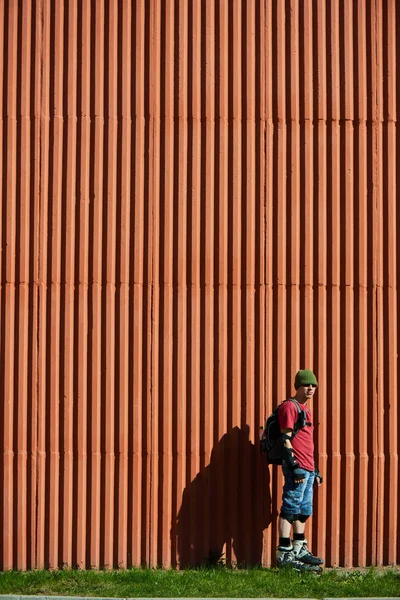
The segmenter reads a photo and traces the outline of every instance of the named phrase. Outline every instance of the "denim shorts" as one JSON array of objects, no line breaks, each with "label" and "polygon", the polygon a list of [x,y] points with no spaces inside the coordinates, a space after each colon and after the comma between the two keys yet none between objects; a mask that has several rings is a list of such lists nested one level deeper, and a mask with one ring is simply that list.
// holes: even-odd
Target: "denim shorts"
[{"label": "denim shorts", "polygon": [[285,481],[284,482],[282,498],[282,505],[281,512],[290,515],[298,515],[311,516],[313,503],[313,486],[315,479],[315,472],[303,470],[304,476],[303,483],[295,483],[294,481],[293,474],[283,461],[282,467]]}]

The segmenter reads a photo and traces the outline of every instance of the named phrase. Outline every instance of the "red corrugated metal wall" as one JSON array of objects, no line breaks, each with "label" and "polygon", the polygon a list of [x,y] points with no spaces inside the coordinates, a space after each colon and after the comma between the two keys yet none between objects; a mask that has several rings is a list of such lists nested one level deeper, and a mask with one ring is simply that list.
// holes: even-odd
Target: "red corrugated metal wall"
[{"label": "red corrugated metal wall", "polygon": [[228,562],[272,564],[275,555],[281,474],[266,465],[258,449],[259,426],[274,406],[292,392],[293,375],[300,366],[315,369],[320,383],[314,409],[319,465],[326,482],[318,491],[309,536],[313,548],[331,566],[399,563],[398,273],[397,169],[399,165],[396,125],[399,100],[400,10],[395,0],[114,0],[0,0],[1,168],[1,362],[0,567],[24,569],[67,565],[83,567],[187,564],[224,554]]}]

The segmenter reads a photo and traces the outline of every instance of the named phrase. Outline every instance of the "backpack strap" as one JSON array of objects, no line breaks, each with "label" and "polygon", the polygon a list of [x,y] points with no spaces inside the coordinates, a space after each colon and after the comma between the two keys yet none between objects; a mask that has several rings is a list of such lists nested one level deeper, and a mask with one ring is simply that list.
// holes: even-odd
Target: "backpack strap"
[{"label": "backpack strap", "polygon": [[[295,399],[295,398],[290,397],[285,401],[290,401],[294,403],[296,406],[298,413],[298,417],[296,422],[294,426],[293,433],[291,437],[293,439],[294,436],[305,426],[309,424],[309,423],[305,421],[305,411],[301,408],[299,404]],[[304,412],[304,416],[303,418],[303,414]]]}]

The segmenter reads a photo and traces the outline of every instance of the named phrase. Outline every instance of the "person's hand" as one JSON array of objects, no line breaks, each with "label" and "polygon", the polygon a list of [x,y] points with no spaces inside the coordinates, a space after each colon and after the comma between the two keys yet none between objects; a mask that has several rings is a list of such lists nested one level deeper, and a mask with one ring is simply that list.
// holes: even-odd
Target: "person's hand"
[{"label": "person's hand", "polygon": [[319,487],[321,486],[323,481],[321,473],[318,470],[316,466],[315,469],[315,474],[314,485],[317,485],[315,486]]},{"label": "person's hand", "polygon": [[315,479],[314,482],[317,487],[320,487],[322,484],[323,483],[323,479],[318,470],[315,475]]},{"label": "person's hand", "polygon": [[296,484],[300,484],[304,482],[304,472],[303,470],[299,468],[295,468],[293,471],[293,477],[294,481]]}]

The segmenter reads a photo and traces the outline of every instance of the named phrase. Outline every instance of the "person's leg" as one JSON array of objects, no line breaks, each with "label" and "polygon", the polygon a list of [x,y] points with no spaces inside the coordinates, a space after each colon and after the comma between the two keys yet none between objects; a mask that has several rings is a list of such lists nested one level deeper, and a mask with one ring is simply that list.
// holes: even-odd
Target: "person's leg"
[{"label": "person's leg", "polygon": [[305,528],[306,522],[312,513],[313,499],[313,493],[314,473],[307,472],[305,483],[304,495],[299,510],[299,517],[293,524],[293,535],[294,539],[293,544],[293,549],[297,559],[307,564],[315,565],[319,565],[323,563],[323,560],[318,557],[314,556],[308,548],[305,536]]},{"label": "person's leg", "polygon": [[277,563],[278,567],[289,567],[298,571],[314,570],[316,568],[311,565],[297,561],[294,554],[290,536],[292,525],[297,520],[304,492],[304,484],[295,484],[292,473],[287,468],[283,467],[283,472],[285,480],[282,497],[282,506],[278,524],[279,530],[279,545],[277,549]]},{"label": "person's leg", "polygon": [[299,513],[304,493],[303,484],[295,484],[292,472],[287,467],[284,462],[282,469],[284,478],[284,482],[282,494],[282,504],[280,513],[279,526],[281,532],[289,537],[292,524],[296,519]]},{"label": "person's leg", "polygon": [[290,538],[291,528],[291,523],[282,517],[280,515],[278,524],[279,532],[279,537],[281,537]]},{"label": "person's leg", "polygon": [[286,548],[290,549],[292,547],[290,533],[291,535],[291,523],[284,518],[280,516],[278,521],[279,541],[279,548]]},{"label": "person's leg", "polygon": [[300,551],[306,542],[305,533],[305,527],[306,523],[298,520],[293,523],[293,549],[296,555],[298,555]]},{"label": "person's leg", "polygon": [[282,495],[282,505],[278,523],[279,535],[279,547],[292,549],[291,538],[290,540],[292,524],[298,515],[301,499],[301,493],[298,485],[295,484],[291,473],[284,464],[283,466],[284,483]]},{"label": "person's leg", "polygon": [[297,520],[293,522],[293,531],[294,535],[304,534],[305,530],[305,527],[306,523],[298,520]]}]

